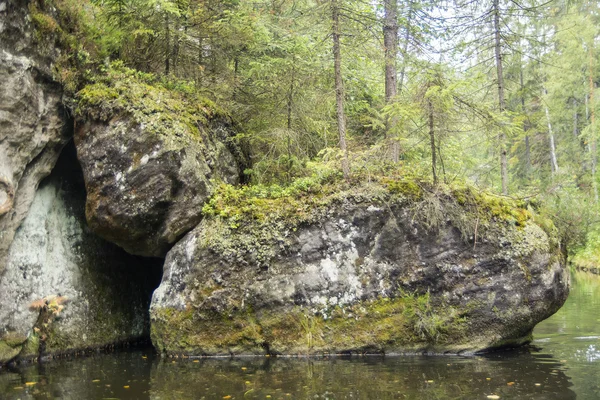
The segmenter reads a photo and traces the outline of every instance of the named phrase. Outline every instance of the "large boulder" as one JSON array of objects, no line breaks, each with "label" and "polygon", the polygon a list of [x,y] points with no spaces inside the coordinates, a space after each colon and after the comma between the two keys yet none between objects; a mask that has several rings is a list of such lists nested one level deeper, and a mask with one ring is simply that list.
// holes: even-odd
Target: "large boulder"
[{"label": "large boulder", "polygon": [[130,255],[115,245],[105,241],[91,232],[85,222],[85,192],[80,168],[76,162],[74,146],[68,146],[51,175],[42,182],[35,195],[28,214],[18,230],[10,247],[5,273],[0,281],[0,365],[18,356],[23,359],[63,353],[81,349],[94,348],[147,338],[149,334],[148,308],[151,295],[160,277],[162,260],[143,259]]},{"label": "large boulder", "polygon": [[162,353],[202,355],[274,353],[299,354],[362,352],[391,353],[422,352],[473,352],[528,342],[533,326],[558,310],[568,295],[568,274],[550,222],[545,230],[533,220],[542,221],[529,211],[467,189],[428,192],[410,181],[332,189],[329,194],[317,193],[269,198],[263,194],[253,197],[228,188],[204,210],[213,215],[184,237],[167,255],[162,282],[153,295],[151,307],[151,337],[157,349]]},{"label": "large boulder", "polygon": [[69,119],[62,103],[63,88],[53,79],[51,71],[59,51],[53,48],[42,49],[38,46],[35,35],[36,30],[29,12],[27,1],[5,0],[0,2],[0,278],[5,270],[8,251],[17,229],[25,217],[32,202],[39,182],[50,173],[63,147],[69,139],[72,123]]},{"label": "large boulder", "polygon": [[163,256],[174,243],[200,222],[203,203],[212,193],[216,181],[239,182],[240,173],[233,144],[231,124],[227,118],[214,112],[212,105],[191,102],[184,96],[164,88],[150,76],[145,77],[131,70],[119,66],[111,69],[106,79],[89,86],[79,93],[79,117],[75,134],[78,156],[84,171],[87,193],[86,215],[89,225],[96,233],[133,254],[149,256]]}]

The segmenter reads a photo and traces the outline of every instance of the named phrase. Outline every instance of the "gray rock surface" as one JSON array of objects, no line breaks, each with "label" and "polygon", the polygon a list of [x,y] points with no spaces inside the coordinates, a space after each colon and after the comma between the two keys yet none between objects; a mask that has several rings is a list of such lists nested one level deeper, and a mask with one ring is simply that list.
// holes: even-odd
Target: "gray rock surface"
[{"label": "gray rock surface", "polygon": [[530,220],[520,227],[511,222],[491,220],[486,234],[475,247],[472,241],[465,241],[457,228],[448,222],[433,230],[425,229],[408,204],[384,194],[374,201],[353,200],[351,195],[341,203],[334,203],[319,217],[294,229],[276,224],[267,235],[262,227],[236,228],[217,218],[205,220],[176,245],[167,255],[162,282],[154,294],[151,307],[152,339],[159,351],[178,354],[252,354],[268,352],[290,354],[354,352],[474,352],[506,345],[516,345],[527,341],[534,326],[558,310],[568,295],[568,276],[562,257],[544,231]]},{"label": "gray rock surface", "polygon": [[16,231],[26,215],[40,181],[50,173],[62,148],[69,138],[71,123],[66,114],[62,104],[62,89],[52,78],[51,70],[56,50],[46,51],[39,51],[34,43],[32,23],[28,14],[26,1],[4,0],[0,9],[0,278],[5,270],[7,252]]},{"label": "gray rock surface", "polygon": [[238,183],[240,172],[236,161],[223,141],[231,134],[222,126],[211,127],[210,132],[199,139],[190,134],[168,136],[155,133],[125,115],[116,115],[108,122],[94,121],[78,124],[75,135],[78,156],[84,171],[87,193],[86,215],[90,226],[96,233],[108,240],[117,244],[133,254],[161,257],[180,238],[200,222],[203,203],[212,193],[216,181]]},{"label": "gray rock surface", "polygon": [[[150,296],[157,283],[162,263],[131,256],[116,246],[101,239],[91,232],[85,222],[84,208],[85,196],[81,174],[72,148],[72,156],[66,152],[51,175],[39,187],[26,218],[17,232],[10,248],[5,274],[0,282],[0,364],[19,353],[23,358],[36,357],[41,354],[62,353],[79,349],[94,348],[147,337],[149,328],[148,311]],[[39,306],[34,309],[30,306],[43,300],[50,304],[55,296],[61,296],[65,302],[57,313],[46,320]],[[48,323],[48,327],[41,327],[42,323]]]}]

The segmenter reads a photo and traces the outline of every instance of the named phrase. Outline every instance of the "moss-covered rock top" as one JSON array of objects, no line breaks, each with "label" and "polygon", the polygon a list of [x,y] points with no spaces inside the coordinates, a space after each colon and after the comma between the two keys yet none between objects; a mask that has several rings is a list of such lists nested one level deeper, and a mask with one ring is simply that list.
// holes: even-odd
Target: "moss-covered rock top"
[{"label": "moss-covered rock top", "polygon": [[125,113],[132,117],[134,122],[143,126],[143,131],[169,136],[178,136],[191,135],[201,139],[201,132],[211,119],[219,117],[226,117],[224,113],[212,102],[193,93],[194,88],[183,83],[162,81],[154,75],[145,73],[127,68],[120,62],[113,62],[102,74],[95,77],[94,83],[88,85],[78,92],[76,97],[77,103],[76,115],[81,118],[107,121],[116,116]]},{"label": "moss-covered rock top", "polygon": [[[326,217],[343,211],[345,205],[360,203],[386,207],[399,206],[406,207],[413,221],[427,230],[433,231],[449,223],[459,229],[465,242],[473,244],[488,239],[497,241],[504,233],[498,231],[499,227],[508,227],[510,232],[524,233],[531,224],[537,225],[545,231],[548,236],[551,250],[558,247],[557,231],[552,222],[537,214],[534,206],[524,201],[499,196],[479,190],[467,184],[434,186],[426,180],[411,176],[396,178],[379,177],[366,181],[360,178],[348,181],[342,179],[338,171],[319,164],[308,165],[313,172],[310,176],[298,179],[286,186],[268,185],[235,186],[222,184],[202,209],[206,219],[203,223],[207,232],[219,232],[220,234],[207,234],[206,239],[217,249],[233,254],[243,249],[248,251],[259,242],[267,246],[285,239],[280,235],[295,231],[301,226],[317,222]],[[243,241],[229,242],[225,231],[234,232],[248,238],[246,249]]]}]

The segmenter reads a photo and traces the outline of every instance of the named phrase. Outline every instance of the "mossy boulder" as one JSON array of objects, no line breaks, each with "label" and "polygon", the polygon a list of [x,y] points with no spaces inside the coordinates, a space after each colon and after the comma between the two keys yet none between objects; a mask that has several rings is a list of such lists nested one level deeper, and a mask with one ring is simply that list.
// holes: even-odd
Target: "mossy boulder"
[{"label": "mossy boulder", "polygon": [[468,188],[440,189],[405,180],[365,184],[327,183],[291,193],[222,188],[204,209],[208,216],[167,254],[162,283],[154,293],[151,308],[151,337],[159,352],[198,355],[274,353],[279,354],[450,352],[474,352],[528,342],[533,326],[558,310],[568,295],[568,275],[552,229],[547,232],[535,223],[534,212],[520,207],[512,202],[479,193]]},{"label": "mossy boulder", "polygon": [[104,238],[119,245],[132,254],[162,257],[172,245],[201,220],[202,205],[211,194],[217,182],[237,183],[240,177],[239,152],[233,140],[232,122],[207,101],[167,87],[151,75],[140,73],[115,64],[100,78],[79,92],[75,138],[79,159],[84,171],[87,194],[86,216],[91,229]]}]

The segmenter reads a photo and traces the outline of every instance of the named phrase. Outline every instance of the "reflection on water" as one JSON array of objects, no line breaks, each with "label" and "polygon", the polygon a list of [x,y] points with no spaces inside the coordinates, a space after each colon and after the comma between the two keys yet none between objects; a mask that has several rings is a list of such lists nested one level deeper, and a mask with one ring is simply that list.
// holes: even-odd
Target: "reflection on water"
[{"label": "reflection on water", "polygon": [[534,340],[533,345],[541,347],[543,351],[551,354],[557,359],[562,361],[565,373],[569,376],[573,384],[572,388],[581,399],[600,399],[600,276],[582,272],[577,272],[573,275],[571,293],[566,303],[554,316],[538,325],[534,331]]},{"label": "reflection on water", "polygon": [[[83,399],[217,399],[288,399],[292,398],[311,399],[472,399],[495,395],[505,398],[573,399],[576,395],[569,389],[570,383],[559,362],[550,357],[523,352],[480,358],[440,357],[378,357],[319,359],[287,359],[277,358],[245,359],[159,360],[137,351],[66,361],[59,361],[48,364],[41,370],[34,366],[0,376],[0,391],[7,399]],[[28,387],[27,382],[38,382]]]},{"label": "reflection on water", "polygon": [[496,353],[483,357],[376,357],[316,359],[270,358],[207,359],[158,359],[150,349],[67,360],[62,360],[0,372],[0,399],[44,399],[275,399],[484,399],[495,396],[504,399],[600,399],[600,341],[599,336],[600,278],[576,274],[572,295],[563,309],[556,315],[536,328],[534,346],[519,351]]}]

